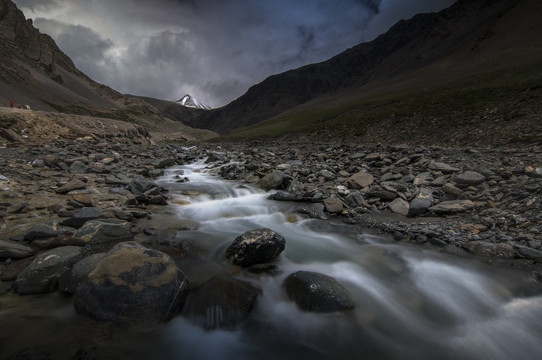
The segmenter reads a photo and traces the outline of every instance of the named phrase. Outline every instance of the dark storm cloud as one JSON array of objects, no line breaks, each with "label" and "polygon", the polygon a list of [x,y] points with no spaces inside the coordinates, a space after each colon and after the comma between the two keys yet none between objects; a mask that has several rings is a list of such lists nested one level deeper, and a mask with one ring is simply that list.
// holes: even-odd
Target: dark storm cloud
[{"label": "dark storm cloud", "polygon": [[37,18],[36,24],[55,39],[59,45],[87,75],[122,92],[175,100],[188,93],[212,106],[220,106],[242,95],[249,87],[271,75],[310,63],[325,60],[365,40],[369,40],[385,30],[401,17],[411,17],[415,13],[426,9],[435,10],[451,4],[452,0],[278,0],[273,1],[251,0],[44,0],[15,0],[19,7]]},{"label": "dark storm cloud", "polygon": [[114,66],[112,60],[106,53],[114,47],[112,40],[104,39],[96,32],[89,28],[79,25],[71,25],[48,19],[40,18],[35,18],[34,24],[41,32],[46,33],[52,36],[59,47],[68,51],[72,59],[77,66],[82,69],[97,81],[102,82],[106,81],[105,74],[109,71],[104,71],[104,68]]},{"label": "dark storm cloud", "polygon": [[362,41],[369,41],[388,30],[393,25],[398,21],[402,19],[408,19],[419,13],[433,12],[441,10],[453,4],[457,0],[381,0],[379,6],[379,14],[373,18],[369,24],[367,31],[363,35]]},{"label": "dark storm cloud", "polygon": [[35,10],[41,9],[45,9],[47,10],[59,6],[56,0],[43,0],[39,1],[33,0],[19,0],[15,1],[16,5],[20,8],[27,8]]}]

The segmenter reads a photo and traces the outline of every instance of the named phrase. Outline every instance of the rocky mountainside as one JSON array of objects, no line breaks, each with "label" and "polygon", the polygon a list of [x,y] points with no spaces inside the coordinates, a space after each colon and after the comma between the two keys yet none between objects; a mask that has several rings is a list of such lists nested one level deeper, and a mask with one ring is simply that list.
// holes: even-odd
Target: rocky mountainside
[{"label": "rocky mountainside", "polygon": [[108,109],[118,106],[117,101],[122,99],[122,95],[107,87],[94,82],[76,68],[72,60],[59,49],[52,38],[39,32],[32,24],[32,20],[26,20],[22,12],[10,0],[0,0],[0,52],[2,59],[0,63],[0,97],[5,103],[7,99],[11,99],[18,104],[28,104],[32,108],[47,110],[74,110],[79,106],[82,113],[91,109]]},{"label": "rocky mountainside", "polygon": [[[409,20],[401,20],[387,32],[370,42],[358,45],[325,62],[309,65],[270,77],[249,89],[246,94],[224,107],[204,114],[193,122],[193,126],[208,128],[221,133],[226,133],[295,111],[319,107],[324,103],[339,103],[348,100],[359,100],[377,94],[428,89],[432,86],[444,86],[485,74],[498,78],[493,72],[505,70],[512,72],[530,66],[537,66],[542,58],[542,27],[537,19],[542,10],[542,4],[536,0],[459,0],[453,6],[438,13],[420,14]],[[272,130],[283,127],[290,131],[299,128],[301,122],[306,122],[322,114],[314,114],[308,118],[298,118],[296,124],[274,125]],[[538,68],[533,71],[540,75]]]},{"label": "rocky mountainside", "polygon": [[[9,0],[0,0],[0,106],[8,107],[9,101],[13,101],[15,105],[27,105],[33,110],[42,110],[28,114],[7,111],[16,109],[5,109],[0,112],[0,144],[20,142],[24,139],[37,140],[36,136],[28,135],[37,132],[37,124],[35,129],[29,129],[35,122],[26,119],[33,118],[42,124],[50,124],[45,131],[52,136],[74,138],[82,135],[83,128],[94,136],[121,136],[126,133],[125,128],[135,129],[143,134],[153,134],[156,139],[171,138],[190,140],[213,137],[214,133],[207,131],[195,130],[179,123],[184,117],[190,117],[192,109],[185,108],[178,104],[152,99],[122,94],[104,85],[97,83],[76,68],[72,60],[60,50],[52,38],[45,34],[41,34],[14,4]],[[100,126],[105,134],[94,134],[92,127]],[[69,122],[85,124],[80,130]],[[58,124],[67,131],[55,131]],[[84,121],[78,115],[90,116]],[[73,116],[58,115],[59,112]],[[119,125],[118,120],[127,124]],[[155,107],[153,102],[160,107]]]},{"label": "rocky mountainside", "polygon": [[[78,114],[92,115],[109,113],[113,110],[127,110],[133,114],[156,115],[161,115],[160,111],[138,97],[124,95],[104,85],[95,82],[78,69],[67,55],[61,51],[51,37],[41,33],[32,24],[32,20],[26,19],[23,14],[11,0],[0,0],[0,101],[7,106],[9,100],[13,100],[15,104],[28,105],[33,109]],[[119,118],[119,114],[114,114],[109,117]]]}]

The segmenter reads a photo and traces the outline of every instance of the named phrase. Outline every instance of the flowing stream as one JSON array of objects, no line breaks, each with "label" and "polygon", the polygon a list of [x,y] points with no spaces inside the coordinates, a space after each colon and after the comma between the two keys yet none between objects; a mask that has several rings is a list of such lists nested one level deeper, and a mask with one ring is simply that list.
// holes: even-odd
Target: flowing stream
[{"label": "flowing stream", "polygon": [[[109,325],[90,321],[74,314],[70,301],[57,294],[41,298],[29,298],[20,306],[40,312],[31,321],[1,324],[21,333],[16,338],[23,342],[41,335],[48,346],[80,347],[86,336],[88,344],[107,344],[107,351],[96,346],[78,353],[83,360],[86,354],[98,354],[100,358],[209,359],[542,359],[542,295],[529,272],[490,266],[472,258],[465,258],[422,247],[396,242],[383,236],[368,233],[359,227],[336,222],[302,218],[293,211],[299,204],[267,200],[267,194],[258,189],[236,182],[222,180],[209,173],[202,162],[169,170],[157,183],[168,189],[173,198],[168,211],[154,217],[155,226],[166,232],[169,225],[180,221],[190,225],[187,230],[177,231],[176,239],[190,239],[203,259],[178,259],[179,266],[188,276],[202,282],[218,273],[225,273],[253,284],[263,290],[248,321],[234,330],[209,330],[181,315],[151,331],[134,332],[129,336]],[[354,310],[327,314],[304,313],[286,295],[281,284],[287,276],[299,270],[315,271],[336,278],[353,296],[357,305]],[[245,231],[263,227],[271,228],[286,238],[286,249],[276,261],[276,273],[254,274],[241,270],[225,259],[225,250],[234,239]],[[34,348],[47,347],[34,339]],[[12,319],[0,310],[0,319]],[[214,322],[220,323],[220,314],[214,314]],[[188,177],[190,182],[177,182],[182,177]]]}]

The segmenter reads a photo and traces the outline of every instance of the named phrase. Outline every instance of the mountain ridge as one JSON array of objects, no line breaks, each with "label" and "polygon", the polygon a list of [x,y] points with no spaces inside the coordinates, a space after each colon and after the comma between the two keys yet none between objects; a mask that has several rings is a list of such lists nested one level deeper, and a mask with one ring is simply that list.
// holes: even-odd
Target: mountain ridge
[{"label": "mountain ridge", "polygon": [[[536,34],[542,35],[541,26],[531,20],[538,9],[542,11],[540,4],[534,0],[459,0],[448,8],[437,13],[419,14],[408,20],[401,20],[373,41],[360,44],[322,63],[308,65],[280,74],[276,74],[253,86],[242,96],[226,106],[207,112],[190,125],[208,128],[224,134],[247,127],[292,111],[298,107],[308,106],[321,97],[340,97],[341,92],[351,97],[363,97],[379,91],[383,93],[390,90],[441,85],[472,76],[505,68],[519,67],[542,60],[542,47]],[[502,28],[506,25],[510,27],[507,35]],[[535,36],[528,35],[531,30]],[[522,23],[518,18],[525,18]]]}]

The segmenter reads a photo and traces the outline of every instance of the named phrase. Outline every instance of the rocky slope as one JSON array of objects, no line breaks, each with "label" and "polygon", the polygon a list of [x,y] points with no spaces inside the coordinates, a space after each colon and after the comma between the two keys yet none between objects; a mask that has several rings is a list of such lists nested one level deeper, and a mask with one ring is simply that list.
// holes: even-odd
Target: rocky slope
[{"label": "rocky slope", "polygon": [[[15,5],[10,0],[0,0],[0,106],[9,107],[9,99],[14,102],[15,107],[27,105],[32,109],[50,112],[49,117],[57,117],[60,122],[67,123],[68,115],[52,115],[56,113],[75,114],[71,118],[75,123],[82,120],[77,115],[94,116],[100,118],[93,123],[101,123],[115,133],[115,127],[131,127],[131,124],[120,125],[109,119],[135,123],[162,139],[166,133],[168,138],[186,139],[207,138],[215,134],[208,131],[194,131],[180,122],[192,116],[189,110],[178,104],[152,99],[145,99],[135,96],[124,95],[104,85],[97,83],[78,70],[70,58],[61,51],[50,36],[40,33]],[[81,129],[89,130],[89,136],[94,132],[82,123]],[[76,132],[66,138],[72,138],[81,135]],[[45,118],[35,113],[36,120]],[[34,123],[25,123],[26,128]],[[71,128],[76,128],[77,124],[72,124]],[[7,124],[3,122],[2,127],[6,128]]]},{"label": "rocky slope", "polygon": [[0,4],[0,53],[2,57],[0,64],[0,95],[4,103],[9,98],[17,104],[27,104],[33,108],[45,110],[56,110],[63,108],[75,111],[77,107],[81,107],[80,112],[99,109],[103,110],[118,106],[118,101],[122,99],[122,95],[107,87],[94,82],[76,68],[71,59],[60,50],[52,38],[39,32],[32,24],[32,20],[26,20],[21,11],[10,0],[2,0]]}]

